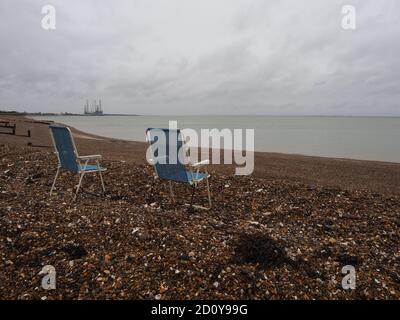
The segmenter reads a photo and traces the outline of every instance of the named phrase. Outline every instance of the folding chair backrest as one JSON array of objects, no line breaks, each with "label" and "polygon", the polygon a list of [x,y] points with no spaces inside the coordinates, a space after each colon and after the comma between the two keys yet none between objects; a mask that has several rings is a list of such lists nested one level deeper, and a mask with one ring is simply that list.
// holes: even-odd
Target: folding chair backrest
[{"label": "folding chair backrest", "polygon": [[68,127],[57,125],[49,125],[52,134],[54,146],[55,146],[61,168],[71,171],[75,172],[79,172],[79,167],[77,161],[77,157],[75,145],[70,131]]},{"label": "folding chair backrest", "polygon": [[149,128],[146,132],[147,137],[155,159],[155,169],[159,178],[163,180],[169,180],[181,182],[189,182],[189,180],[185,165],[182,161],[184,158],[185,151],[184,146],[183,136],[179,129],[178,130],[174,130],[158,128]]}]

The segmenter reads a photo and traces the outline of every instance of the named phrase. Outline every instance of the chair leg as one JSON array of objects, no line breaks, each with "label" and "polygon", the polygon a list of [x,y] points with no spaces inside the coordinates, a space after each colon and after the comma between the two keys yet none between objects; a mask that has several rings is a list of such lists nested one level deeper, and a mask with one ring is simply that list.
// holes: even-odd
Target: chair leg
[{"label": "chair leg", "polygon": [[169,186],[171,197],[174,204],[176,202],[175,199],[173,190],[172,181],[169,181]]},{"label": "chair leg", "polygon": [[78,185],[75,195],[73,199],[74,202],[76,198],[82,183],[83,178],[85,173],[85,171],[82,171],[80,174],[79,184]]},{"label": "chair leg", "polygon": [[105,187],[102,175],[100,168],[100,165],[98,160],[97,162],[97,166],[99,170],[98,170],[102,186],[103,192],[107,191],[105,189]]},{"label": "chair leg", "polygon": [[193,199],[196,187],[196,186],[194,183],[192,186],[192,192],[191,196],[190,205],[188,210],[189,212],[193,211]]},{"label": "chair leg", "polygon": [[209,204],[209,208],[210,210],[212,206],[211,195],[209,184],[209,179],[208,177],[206,178],[207,188],[208,200]]},{"label": "chair leg", "polygon": [[207,190],[208,200],[209,206],[207,207],[202,206],[198,205],[193,205],[193,196],[195,191],[196,185],[197,184],[193,184],[193,189],[191,199],[190,206],[189,210],[192,210],[192,206],[194,208],[205,210],[210,210],[212,206],[211,195],[208,178],[206,180],[207,186]]},{"label": "chair leg", "polygon": [[56,182],[57,179],[60,172],[60,167],[58,167],[57,170],[56,175],[51,188],[50,192],[50,196],[51,196],[55,186]]}]

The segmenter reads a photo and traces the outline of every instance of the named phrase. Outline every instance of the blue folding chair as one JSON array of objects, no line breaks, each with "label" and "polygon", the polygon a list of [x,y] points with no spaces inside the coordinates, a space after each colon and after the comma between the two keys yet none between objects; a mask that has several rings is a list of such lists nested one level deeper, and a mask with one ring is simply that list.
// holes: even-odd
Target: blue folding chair
[{"label": "blue folding chair", "polygon": [[[172,182],[176,182],[187,183],[192,187],[192,191],[190,203],[190,208],[194,207],[197,208],[207,210],[211,209],[212,204],[209,183],[210,174],[207,171],[207,165],[209,165],[209,160],[204,160],[197,163],[191,163],[188,154],[188,149],[186,149],[184,134],[179,129],[175,130],[158,128],[148,128],[146,131],[146,138],[150,145],[150,149],[151,155],[148,156],[148,160],[155,167],[156,176],[161,180],[169,181],[170,194],[173,201],[175,202],[175,198],[172,185]],[[206,181],[209,207],[205,207],[192,204],[194,193],[197,186],[201,181]],[[205,172],[199,172],[203,167]]]},{"label": "blue folding chair", "polygon": [[[80,174],[79,175],[79,183],[73,200],[75,200],[81,186],[83,178],[86,173],[94,173],[98,172],[100,177],[103,193],[105,189],[102,172],[107,170],[99,165],[99,160],[103,157],[99,155],[79,156],[70,130],[68,127],[60,125],[50,125],[49,127],[59,163],[56,175],[50,191],[50,196],[51,196],[61,169]],[[90,161],[94,161],[96,164],[89,164]]]}]

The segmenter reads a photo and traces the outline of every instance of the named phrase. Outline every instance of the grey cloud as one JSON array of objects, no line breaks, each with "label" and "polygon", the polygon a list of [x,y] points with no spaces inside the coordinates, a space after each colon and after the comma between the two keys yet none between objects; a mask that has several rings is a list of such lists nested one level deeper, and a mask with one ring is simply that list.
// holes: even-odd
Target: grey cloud
[{"label": "grey cloud", "polygon": [[81,112],[86,98],[101,98],[107,112],[152,114],[172,114],[176,113],[205,114],[400,114],[398,85],[400,78],[399,49],[400,23],[400,3],[396,0],[353,0],[351,4],[356,5],[358,28],[354,32],[341,29],[341,8],[349,1],[335,0],[325,1],[315,0],[301,1],[228,0],[208,1],[182,0],[159,1],[135,0],[100,1],[56,0],[52,2],[57,11],[57,30],[45,31],[40,27],[42,1],[2,0],[0,6],[0,109],[59,112],[64,111]]}]

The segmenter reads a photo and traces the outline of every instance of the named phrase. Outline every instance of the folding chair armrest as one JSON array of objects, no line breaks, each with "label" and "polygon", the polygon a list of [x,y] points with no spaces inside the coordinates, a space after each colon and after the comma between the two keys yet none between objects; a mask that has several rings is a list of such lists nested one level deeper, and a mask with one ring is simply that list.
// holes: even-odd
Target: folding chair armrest
[{"label": "folding chair armrest", "polygon": [[195,163],[190,163],[189,165],[191,168],[196,169],[210,164],[210,161],[208,160],[203,160],[203,161]]},{"label": "folding chair armrest", "polygon": [[78,159],[83,160],[96,159],[100,159],[103,157],[100,155],[89,155],[85,156],[79,156]]}]

